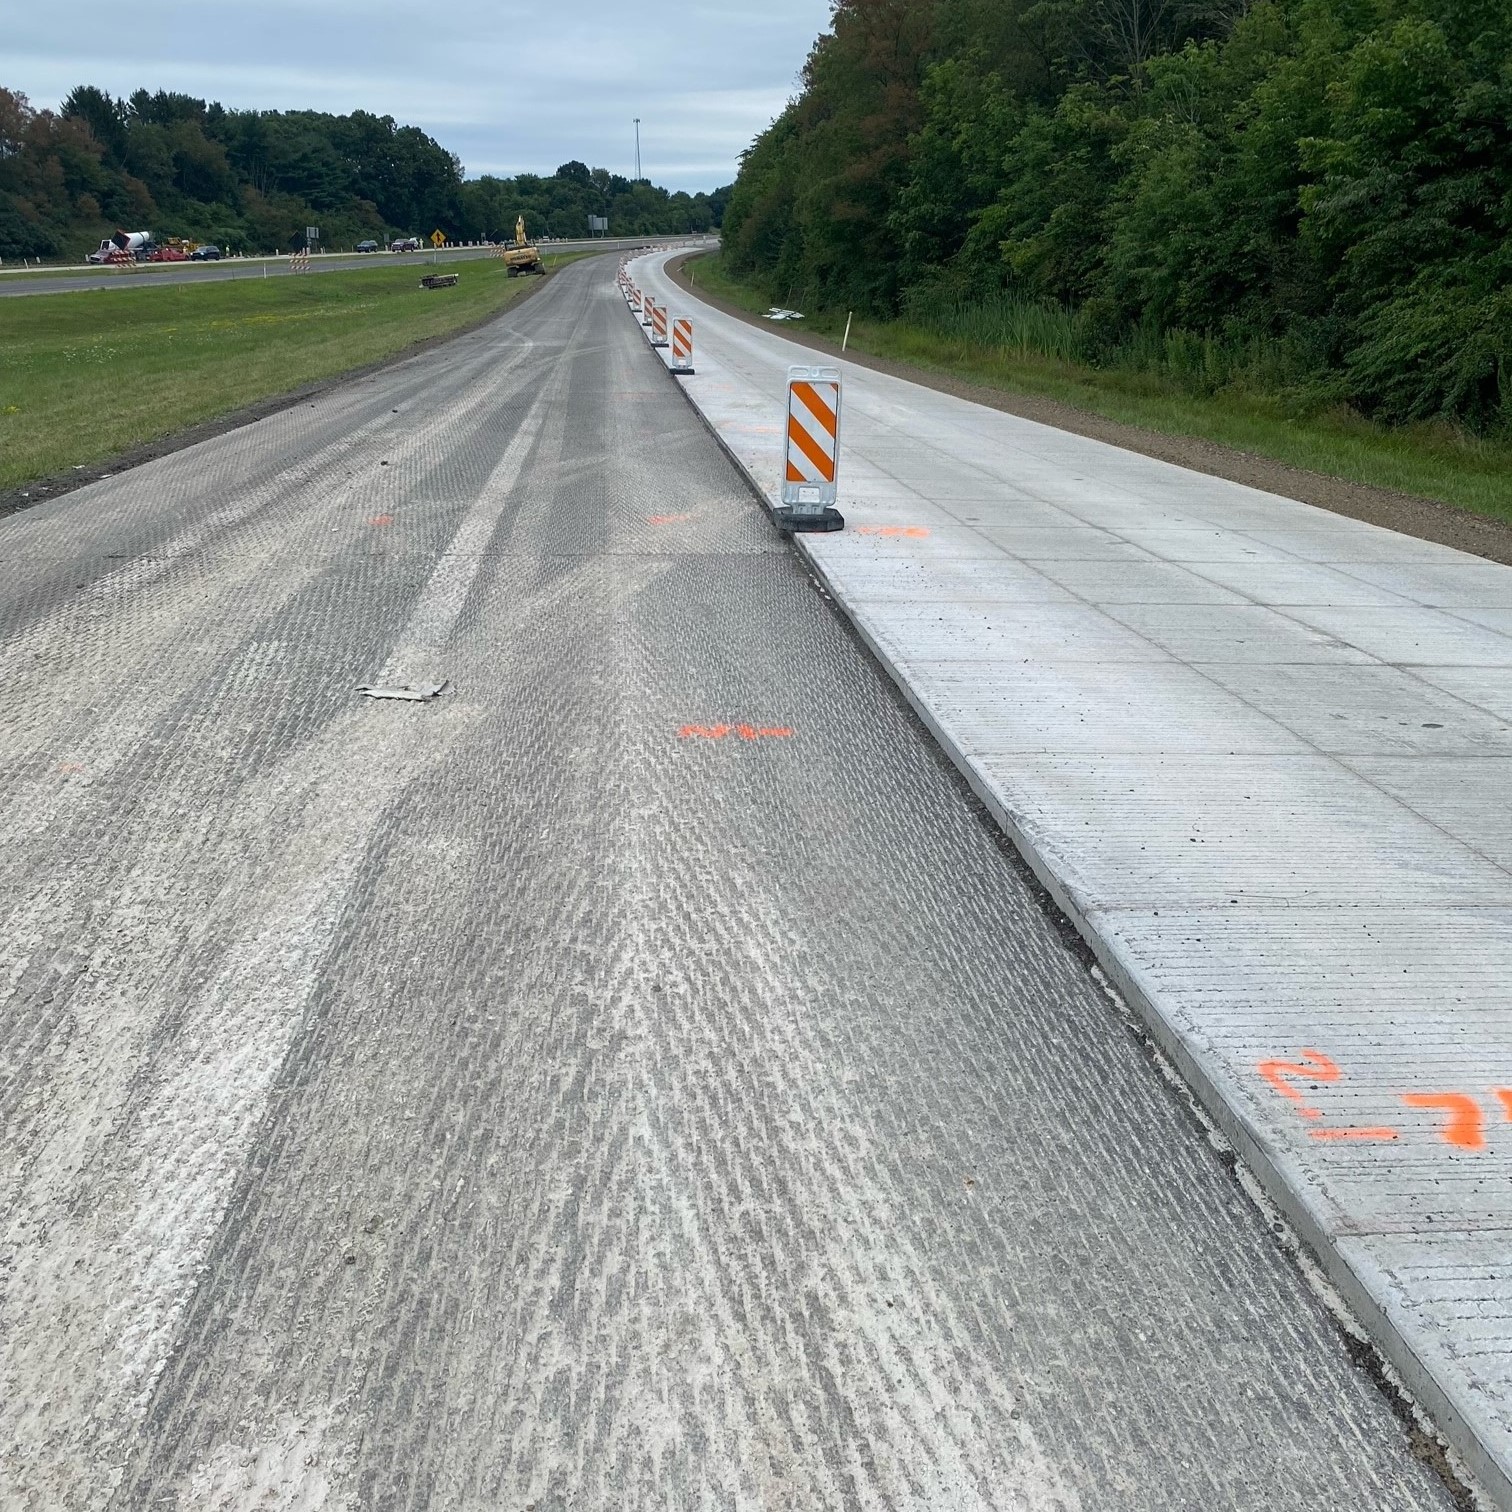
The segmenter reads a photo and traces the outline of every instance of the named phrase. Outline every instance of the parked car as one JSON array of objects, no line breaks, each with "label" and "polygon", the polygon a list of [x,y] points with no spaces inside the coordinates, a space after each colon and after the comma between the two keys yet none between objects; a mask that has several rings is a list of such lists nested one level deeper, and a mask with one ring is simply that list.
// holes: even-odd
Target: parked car
[{"label": "parked car", "polygon": [[218,246],[211,244],[198,246],[190,255],[190,260],[206,261],[211,260],[220,260],[223,255],[221,250]]},{"label": "parked car", "polygon": [[407,237],[394,240],[390,245],[390,252],[401,252],[418,251],[422,249],[421,239],[417,237]]},{"label": "parked car", "polygon": [[379,250],[379,243],[375,240],[365,240],[356,244],[355,251],[358,253],[377,253]]}]

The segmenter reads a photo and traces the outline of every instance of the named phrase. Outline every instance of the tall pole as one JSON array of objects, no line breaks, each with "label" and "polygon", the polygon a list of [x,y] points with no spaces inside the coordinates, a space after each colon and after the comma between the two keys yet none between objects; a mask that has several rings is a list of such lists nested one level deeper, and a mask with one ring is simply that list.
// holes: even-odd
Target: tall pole
[{"label": "tall pole", "polygon": [[634,118],[635,130],[635,178],[638,183],[642,177],[642,167],[640,137],[640,130],[641,118]]}]

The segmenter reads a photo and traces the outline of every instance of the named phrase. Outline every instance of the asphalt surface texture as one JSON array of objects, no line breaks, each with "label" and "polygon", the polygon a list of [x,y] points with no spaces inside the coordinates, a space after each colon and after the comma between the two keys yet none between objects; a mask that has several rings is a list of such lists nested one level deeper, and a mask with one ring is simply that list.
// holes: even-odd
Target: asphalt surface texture
[{"label": "asphalt surface texture", "polygon": [[[132,288],[284,276],[294,272],[288,257],[272,258],[259,257],[162,264],[145,263],[126,268],[76,269],[49,277],[26,273],[0,274],[0,297],[80,292],[102,289]],[[494,256],[497,249],[461,247],[413,252],[312,256],[307,273],[341,272],[382,265],[444,265]],[[543,253],[549,257],[599,249],[623,251],[659,243],[700,242],[699,238],[641,238],[540,242]]]},{"label": "asphalt surface texture", "polygon": [[[624,313],[607,259],[567,267],[535,298],[435,354],[0,522],[0,870],[6,927],[0,937],[0,1505],[8,1509],[1080,1509],[1440,1509],[1453,1502],[1268,1225],[935,746],[773,529]],[[432,703],[369,700],[355,690],[445,681]]]}]

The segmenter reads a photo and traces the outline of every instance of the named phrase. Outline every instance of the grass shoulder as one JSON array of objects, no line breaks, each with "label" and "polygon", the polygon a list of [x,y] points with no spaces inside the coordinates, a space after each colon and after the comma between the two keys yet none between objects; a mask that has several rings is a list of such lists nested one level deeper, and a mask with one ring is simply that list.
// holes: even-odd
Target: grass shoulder
[{"label": "grass shoulder", "polygon": [[[0,491],[97,463],[211,420],[403,354],[406,350],[477,325],[526,295],[540,280],[508,278],[502,263],[469,262],[454,288],[427,292],[418,285],[426,267],[404,265],[311,275],[66,292],[0,301],[0,343],[7,353],[0,375]],[[547,258],[549,268],[575,259]]]},{"label": "grass shoulder", "polygon": [[[902,320],[884,322],[858,318],[851,324],[850,352],[900,363],[1010,395],[1032,396],[1158,435],[1191,438],[1310,473],[1434,501],[1505,521],[1512,520],[1512,444],[1478,439],[1446,427],[1385,428],[1343,411],[1296,416],[1265,395],[1226,391],[1209,396],[1180,390],[1150,374],[1098,369],[1062,360],[949,338]],[[756,315],[772,304],[765,294],[732,276],[717,253],[688,263],[687,272],[695,286],[732,306]],[[831,341],[841,338],[846,312],[808,310],[801,329]],[[797,337],[799,329],[776,327]]]}]

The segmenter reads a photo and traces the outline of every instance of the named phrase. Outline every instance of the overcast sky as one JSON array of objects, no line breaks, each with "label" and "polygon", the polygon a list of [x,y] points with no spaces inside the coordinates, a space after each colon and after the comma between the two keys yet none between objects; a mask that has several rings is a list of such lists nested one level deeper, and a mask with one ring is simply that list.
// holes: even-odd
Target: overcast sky
[{"label": "overcast sky", "polygon": [[0,85],[28,94],[34,106],[54,108],[74,85],[88,82],[120,96],[140,87],[185,92],[239,108],[306,108],[345,113],[360,107],[422,127],[462,158],[468,174],[549,171],[573,157],[629,175],[634,166],[634,117],[641,116],[643,169],[650,179],[674,189],[707,190],[734,179],[738,155],[786,104],[814,38],[829,24],[829,0],[483,0],[74,0],[48,5],[19,1],[6,7]]}]

